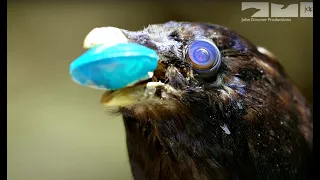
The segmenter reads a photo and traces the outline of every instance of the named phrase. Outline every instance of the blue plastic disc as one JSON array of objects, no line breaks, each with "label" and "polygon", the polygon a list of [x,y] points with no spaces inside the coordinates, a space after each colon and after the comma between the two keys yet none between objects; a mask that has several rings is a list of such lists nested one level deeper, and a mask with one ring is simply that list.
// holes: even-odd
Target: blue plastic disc
[{"label": "blue plastic disc", "polygon": [[159,57],[155,51],[151,49],[141,45],[133,43],[121,43],[111,47],[103,45],[97,46],[90,49],[84,53],[70,64],[70,74],[75,82],[82,85],[98,89],[111,90],[115,90],[129,86],[139,81],[148,79],[149,78],[148,72],[152,72],[156,69]]}]

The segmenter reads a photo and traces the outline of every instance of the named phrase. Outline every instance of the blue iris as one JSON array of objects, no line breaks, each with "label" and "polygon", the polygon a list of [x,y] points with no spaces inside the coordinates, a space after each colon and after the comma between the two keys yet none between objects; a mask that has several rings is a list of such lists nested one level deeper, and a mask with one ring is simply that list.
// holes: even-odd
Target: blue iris
[{"label": "blue iris", "polygon": [[189,46],[188,55],[190,61],[196,71],[203,74],[204,73],[211,72],[210,74],[217,72],[220,66],[221,62],[221,57],[220,52],[216,45],[213,43],[209,41],[205,40],[196,40]]}]

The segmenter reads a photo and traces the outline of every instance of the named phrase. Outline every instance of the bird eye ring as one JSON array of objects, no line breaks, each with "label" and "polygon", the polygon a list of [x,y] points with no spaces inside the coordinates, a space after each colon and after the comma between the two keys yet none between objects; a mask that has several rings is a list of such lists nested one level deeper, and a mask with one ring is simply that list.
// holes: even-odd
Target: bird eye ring
[{"label": "bird eye ring", "polygon": [[221,64],[221,55],[219,50],[217,46],[213,43],[209,41],[205,40],[196,40],[189,46],[187,55],[187,59],[192,65],[194,70],[200,74],[202,76],[211,76],[215,74],[218,70]]}]

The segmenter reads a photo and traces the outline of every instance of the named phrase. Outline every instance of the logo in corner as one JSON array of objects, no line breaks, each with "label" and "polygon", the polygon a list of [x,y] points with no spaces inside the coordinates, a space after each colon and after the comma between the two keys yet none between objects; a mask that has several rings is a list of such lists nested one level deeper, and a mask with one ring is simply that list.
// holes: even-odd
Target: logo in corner
[{"label": "logo in corner", "polygon": [[258,11],[254,13],[251,17],[269,17],[269,3],[267,2],[242,2],[241,10],[243,11],[249,9],[253,8],[254,9],[258,9]]},{"label": "logo in corner", "polygon": [[284,5],[280,4],[271,3],[271,17],[298,17],[299,13],[298,15],[298,4],[291,4],[286,7]]},{"label": "logo in corner", "polygon": [[313,17],[313,2],[300,2],[300,17]]},{"label": "logo in corner", "polygon": [[[277,22],[286,22],[291,21],[291,18],[304,17],[313,17],[313,2],[301,2],[299,3],[286,5],[266,2],[242,2],[241,7],[241,11],[250,10],[251,10],[247,12],[252,12],[251,16],[250,17],[252,18],[243,18],[242,17],[241,22],[268,22],[272,21]],[[299,12],[299,5],[300,7],[300,15]],[[254,13],[252,10],[255,10]]]}]

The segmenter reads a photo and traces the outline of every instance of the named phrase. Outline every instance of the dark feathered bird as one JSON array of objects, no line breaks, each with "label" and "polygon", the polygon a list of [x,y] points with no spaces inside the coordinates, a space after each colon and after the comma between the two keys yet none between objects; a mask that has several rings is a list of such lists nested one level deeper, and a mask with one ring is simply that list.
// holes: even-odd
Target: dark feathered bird
[{"label": "dark feathered bird", "polygon": [[[256,46],[243,37],[225,27],[204,23],[170,22],[163,24],[150,25],[143,30],[134,32],[125,30],[115,29],[117,35],[108,35],[102,30],[89,33],[85,41],[86,48],[101,43],[107,43],[112,37],[114,42],[121,37],[155,50],[160,57],[157,69],[150,75],[150,79],[130,87],[105,93],[101,100],[102,104],[119,106],[118,111],[123,116],[126,132],[128,152],[133,175],[136,180],[235,180],[283,180],[306,179],[310,171],[310,161],[312,157],[312,120],[311,109],[303,96],[288,77],[283,68],[271,53],[262,48]],[[208,42],[205,50],[196,55],[190,53],[192,44],[201,40]],[[193,59],[203,57],[212,58],[209,64],[201,64]],[[221,64],[211,71],[220,58]]]}]

